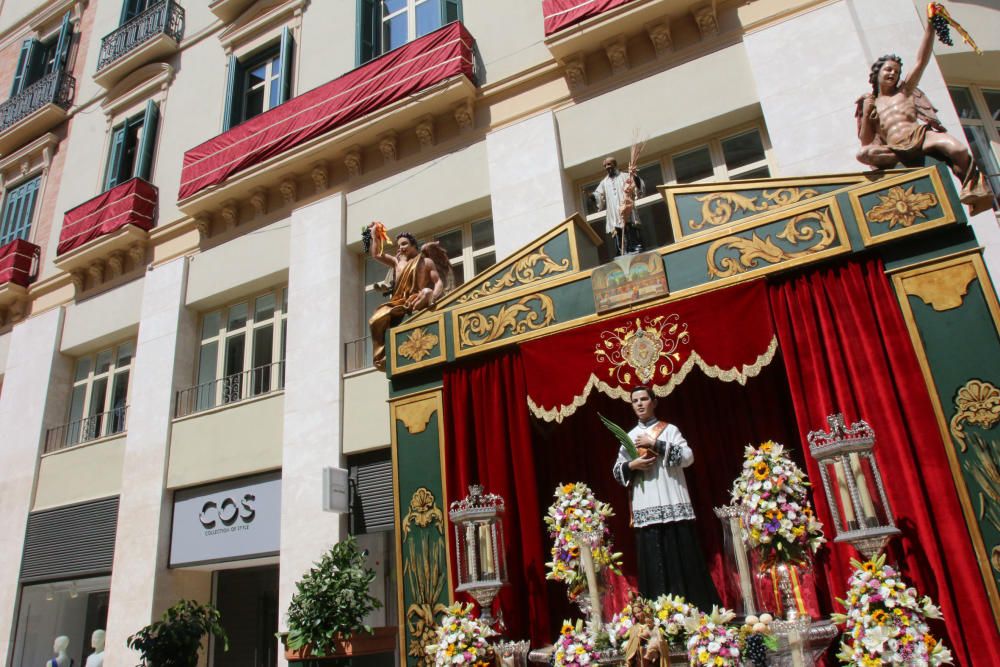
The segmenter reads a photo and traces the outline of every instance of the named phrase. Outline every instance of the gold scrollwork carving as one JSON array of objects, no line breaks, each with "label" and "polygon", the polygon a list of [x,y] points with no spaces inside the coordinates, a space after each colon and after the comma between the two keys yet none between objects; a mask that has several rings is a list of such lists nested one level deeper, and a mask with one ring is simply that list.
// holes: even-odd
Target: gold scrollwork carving
[{"label": "gold scrollwork carving", "polygon": [[[755,232],[748,238],[733,236],[721,238],[711,244],[707,253],[708,275],[713,279],[729,277],[753,270],[762,262],[773,265],[819,252],[832,246],[837,241],[837,231],[828,207],[796,215],[776,237],[794,246],[814,241],[809,247],[799,251],[787,250],[779,246],[767,234],[762,238]],[[722,249],[737,251],[738,257],[725,256],[717,258],[717,254]]]},{"label": "gold scrollwork carving", "polygon": [[949,425],[951,434],[959,444],[963,452],[967,450],[966,435],[963,428],[966,423],[978,426],[986,430],[992,429],[1000,420],[1000,389],[989,382],[976,379],[971,379],[956,392],[955,401],[956,412],[950,421]]},{"label": "gold scrollwork carving", "polygon": [[435,498],[432,492],[425,487],[421,487],[416,490],[411,498],[409,509],[402,522],[403,540],[408,537],[410,529],[413,524],[423,528],[434,526],[443,536],[443,513],[436,505]]},{"label": "gold scrollwork carving", "polygon": [[439,343],[439,337],[432,333],[427,332],[423,327],[417,327],[410,332],[406,340],[399,346],[398,351],[399,356],[418,362],[430,354],[430,351]]},{"label": "gold scrollwork carving", "polygon": [[907,228],[913,225],[917,218],[926,218],[924,211],[938,204],[938,199],[934,193],[914,193],[915,185],[905,189],[900,186],[895,186],[886,193],[877,195],[880,202],[866,212],[866,218],[869,222],[880,223],[889,223],[889,230],[897,226]]},{"label": "gold scrollwork carving", "polygon": [[[707,225],[717,226],[729,223],[736,212],[758,213],[774,208],[791,204],[819,195],[819,191],[809,188],[803,189],[787,187],[769,191],[762,190],[761,195],[750,197],[733,192],[718,192],[695,198],[702,203],[701,221],[689,220],[688,227],[692,230],[700,230]],[[763,201],[757,201],[760,196]]]},{"label": "gold scrollwork carving", "polygon": [[[988,441],[974,434],[971,438],[974,456],[962,462],[963,468],[979,484],[977,516],[979,520],[988,522],[996,531],[1000,531],[1000,444],[995,438]],[[1000,572],[1000,545],[995,544],[991,547],[990,560],[993,568]]]},{"label": "gold scrollwork carving", "polygon": [[415,663],[420,667],[430,667],[434,663],[426,652],[426,647],[434,643],[436,638],[437,615],[443,613],[447,607],[440,601],[444,590],[445,578],[442,562],[444,543],[440,540],[433,544],[426,540],[421,540],[419,549],[413,540],[407,543],[407,558],[404,568],[404,573],[412,600],[406,611],[406,628],[408,636],[407,655],[415,659]]},{"label": "gold scrollwork carving", "polygon": [[[545,294],[530,294],[513,303],[501,307],[495,315],[485,315],[477,311],[459,316],[459,338],[462,348],[471,348],[498,340],[506,334],[516,335],[543,328],[555,320],[553,299]],[[537,308],[530,306],[531,302],[537,302]]]},{"label": "gold scrollwork carving", "polygon": [[674,372],[676,363],[680,360],[679,345],[690,341],[686,323],[680,323],[678,313],[664,316],[637,318],[633,324],[601,332],[601,342],[594,347],[596,361],[610,364],[607,375],[614,376],[622,385],[632,385],[632,368],[641,383],[648,384],[658,371],[662,380]]},{"label": "gold scrollwork carving", "polygon": [[570,267],[570,261],[567,257],[559,263],[552,259],[543,249],[539,249],[514,263],[505,271],[490,281],[485,282],[482,286],[460,297],[455,303],[460,304],[497,293],[504,289],[508,289],[518,285],[525,285],[539,280],[548,275],[567,271]]}]

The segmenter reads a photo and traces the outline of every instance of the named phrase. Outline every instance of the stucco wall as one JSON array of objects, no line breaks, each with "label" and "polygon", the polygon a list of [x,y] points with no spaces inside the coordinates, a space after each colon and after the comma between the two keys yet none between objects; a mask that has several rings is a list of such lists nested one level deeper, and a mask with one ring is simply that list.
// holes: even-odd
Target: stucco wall
[{"label": "stucco wall", "polygon": [[125,436],[78,446],[44,456],[40,462],[33,511],[67,505],[116,495],[120,492],[125,443]]},{"label": "stucco wall", "polygon": [[388,397],[389,385],[384,373],[373,370],[344,379],[344,408],[343,453],[352,454],[384,447],[390,444]]},{"label": "stucco wall", "polygon": [[60,351],[71,356],[77,356],[94,351],[103,346],[136,337],[138,329],[142,301],[143,279],[129,282],[116,289],[79,302],[66,305],[66,313]]}]

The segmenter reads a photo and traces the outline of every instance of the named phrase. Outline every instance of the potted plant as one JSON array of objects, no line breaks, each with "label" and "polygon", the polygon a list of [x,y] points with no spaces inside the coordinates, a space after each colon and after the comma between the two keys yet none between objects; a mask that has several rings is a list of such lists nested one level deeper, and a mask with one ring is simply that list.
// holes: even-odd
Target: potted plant
[{"label": "potted plant", "polygon": [[[381,607],[383,603],[369,594],[369,588],[375,577],[374,571],[365,566],[365,554],[352,536],[333,546],[300,580],[290,603],[287,616],[288,632],[282,636],[286,646],[286,659],[291,660],[312,660],[323,657],[342,657],[389,651],[395,647],[395,628],[386,628],[376,633],[362,621],[370,612]],[[371,637],[370,641],[352,641],[352,636],[363,631]]]},{"label": "potted plant", "polygon": [[140,652],[142,664],[148,667],[196,667],[198,663],[198,656],[203,638],[209,633],[222,641],[223,650],[228,650],[228,638],[220,623],[221,617],[220,612],[210,604],[202,604],[189,600],[182,600],[166,610],[160,620],[146,626],[127,639],[127,647]]}]

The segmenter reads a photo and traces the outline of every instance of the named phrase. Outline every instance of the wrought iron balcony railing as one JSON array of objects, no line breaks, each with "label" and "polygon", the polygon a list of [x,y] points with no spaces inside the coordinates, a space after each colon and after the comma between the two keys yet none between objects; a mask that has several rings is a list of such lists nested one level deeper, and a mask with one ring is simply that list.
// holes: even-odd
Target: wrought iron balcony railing
[{"label": "wrought iron balcony railing", "polygon": [[99,71],[112,64],[130,52],[162,34],[180,42],[183,35],[185,18],[184,9],[172,0],[162,0],[136,16],[102,39],[101,48],[96,69]]},{"label": "wrought iron balcony railing", "polygon": [[69,107],[72,101],[75,90],[75,79],[69,74],[62,71],[55,71],[46,75],[0,105],[0,134],[48,104],[54,104],[65,109]]},{"label": "wrought iron balcony railing", "polygon": [[285,384],[284,361],[279,361],[234,374],[215,380],[205,382],[177,392],[175,403],[175,417],[182,417],[221,406],[246,400],[258,396],[282,390]]},{"label": "wrought iron balcony railing", "polygon": [[102,413],[93,415],[47,430],[44,453],[50,453],[58,450],[101,438],[123,433],[126,429],[127,405]]},{"label": "wrought iron balcony railing", "polygon": [[373,367],[372,348],[371,336],[365,336],[365,337],[345,342],[345,365],[344,372],[347,373],[368,369]]}]

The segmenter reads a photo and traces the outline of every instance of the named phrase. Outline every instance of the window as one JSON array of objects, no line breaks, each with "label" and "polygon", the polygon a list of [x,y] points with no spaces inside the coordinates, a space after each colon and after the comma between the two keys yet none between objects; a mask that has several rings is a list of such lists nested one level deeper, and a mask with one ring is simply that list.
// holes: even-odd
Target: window
[{"label": "window", "polygon": [[65,434],[60,446],[69,446],[125,431],[130,373],[134,352],[134,342],[128,342],[103,350],[96,354],[79,359],[76,363],[70,405],[69,422],[63,429]]},{"label": "window", "polygon": [[23,42],[19,55],[11,90],[11,97],[20,93],[47,75],[65,68],[73,35],[69,11],[63,17],[59,32],[52,37],[44,41],[32,38]]},{"label": "window", "polygon": [[361,64],[417,38],[427,34],[448,23],[461,19],[461,0],[358,0],[358,64]]},{"label": "window", "polygon": [[229,65],[226,103],[225,107],[224,130],[230,129],[287,101],[291,95],[292,64],[294,43],[290,28],[284,27],[279,42],[254,53],[243,57],[231,56]]},{"label": "window", "polygon": [[8,190],[3,201],[2,217],[0,217],[0,247],[19,239],[26,240],[30,239],[30,234],[36,200],[41,181],[41,176],[36,176],[28,181]]},{"label": "window", "polygon": [[974,158],[982,173],[986,175],[995,198],[1000,197],[1000,168],[998,164],[1000,153],[1000,89],[992,89],[971,85],[969,86],[950,86],[949,90]]},{"label": "window", "polygon": [[[757,127],[709,140],[697,146],[645,161],[638,166],[638,174],[645,187],[644,195],[636,202],[636,213],[639,221],[644,248],[648,250],[669,244],[673,241],[666,204],[656,187],[666,184],[678,184],[768,177],[770,173],[762,132]],[[605,213],[597,209],[592,193],[600,182],[600,177],[584,183],[581,187],[581,210],[585,212],[588,223],[601,237],[605,238]],[[599,250],[601,261],[610,261],[610,255],[605,244]],[[626,167],[619,161],[619,168]]]},{"label": "window", "polygon": [[377,574],[371,585],[371,594],[383,602],[383,608],[371,612],[364,620],[365,625],[376,627],[391,625],[396,616],[397,583],[395,576],[395,553],[393,536],[394,522],[394,511],[392,487],[392,463],[390,450],[387,448],[346,457],[349,474],[349,531],[357,540],[359,545],[366,553],[366,565]]},{"label": "window", "polygon": [[[488,219],[468,223],[433,235],[430,239],[439,241],[447,253],[452,266],[455,288],[497,263],[492,220]],[[370,257],[364,257],[364,298],[365,326],[376,309],[389,298],[385,293],[393,278],[391,270]],[[346,343],[345,371],[350,372],[371,367],[372,363],[371,338],[367,336]]]},{"label": "window", "polygon": [[120,20],[120,25],[129,21],[159,2],[161,0],[124,0]]},{"label": "window", "polygon": [[158,105],[150,99],[144,112],[129,118],[112,129],[111,145],[105,170],[104,189],[106,191],[137,176],[149,182],[159,118]]},{"label": "window", "polygon": [[198,385],[180,394],[177,408],[179,416],[242,400],[282,389],[284,385],[284,366],[287,325],[287,288],[279,288],[207,314],[202,317],[201,338],[198,367]]}]

